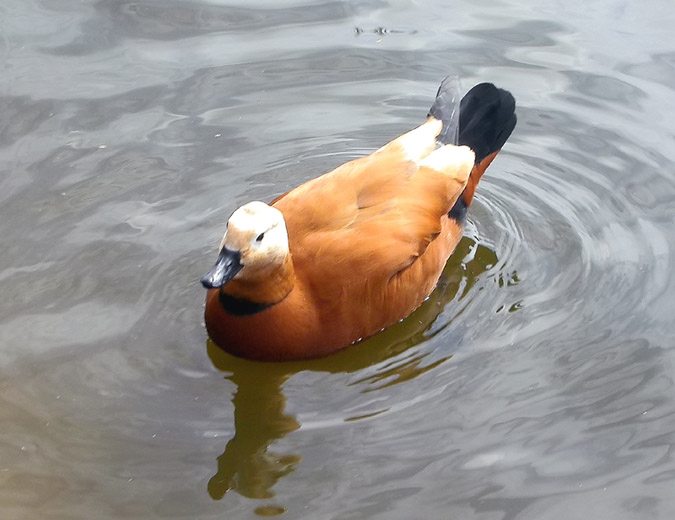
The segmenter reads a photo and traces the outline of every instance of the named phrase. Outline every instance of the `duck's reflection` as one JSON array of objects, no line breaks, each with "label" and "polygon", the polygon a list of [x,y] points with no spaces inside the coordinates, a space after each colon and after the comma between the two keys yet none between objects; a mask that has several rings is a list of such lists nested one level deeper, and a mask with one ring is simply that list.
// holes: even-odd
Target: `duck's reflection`
[{"label": "duck's reflection", "polygon": [[356,372],[381,363],[381,369],[356,381],[368,391],[410,380],[448,360],[452,354],[425,362],[430,353],[420,349],[392,363],[382,363],[421,343],[450,324],[451,318],[441,326],[434,323],[446,304],[454,300],[460,301],[466,296],[482,274],[499,263],[495,252],[465,236],[446,266],[437,288],[425,303],[407,319],[368,340],[323,359],[303,362],[281,363],[263,363],[244,360],[226,354],[211,342],[207,342],[208,354],[216,368],[231,373],[226,377],[238,386],[233,398],[235,433],[218,459],[217,473],[209,480],[208,491],[212,498],[219,500],[231,489],[249,498],[267,498],[273,496],[272,488],[279,479],[293,470],[301,459],[301,455],[290,453],[281,454],[270,451],[270,445],[300,427],[295,417],[285,414],[285,398],[282,386],[288,378],[301,370],[313,370],[333,373]]},{"label": "duck's reflection", "polygon": [[301,456],[290,454],[276,454],[268,449],[272,442],[297,429],[299,424],[294,417],[284,414],[285,402],[282,386],[291,373],[278,364],[249,362],[225,355],[209,340],[208,352],[216,367],[233,372],[228,377],[237,387],[233,398],[235,434],[225,447],[225,451],[218,459],[218,472],[209,480],[208,491],[212,498],[219,499],[230,489],[250,498],[265,498],[273,496],[271,489],[278,479],[293,470]]}]

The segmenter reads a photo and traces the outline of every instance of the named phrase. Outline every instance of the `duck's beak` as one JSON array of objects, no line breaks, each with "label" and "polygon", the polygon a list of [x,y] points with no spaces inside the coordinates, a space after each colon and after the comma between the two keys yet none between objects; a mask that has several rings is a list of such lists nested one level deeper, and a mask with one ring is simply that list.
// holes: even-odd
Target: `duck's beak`
[{"label": "duck's beak", "polygon": [[243,267],[241,263],[241,257],[240,253],[223,247],[213,268],[201,278],[201,282],[204,287],[208,289],[219,288],[231,280]]}]

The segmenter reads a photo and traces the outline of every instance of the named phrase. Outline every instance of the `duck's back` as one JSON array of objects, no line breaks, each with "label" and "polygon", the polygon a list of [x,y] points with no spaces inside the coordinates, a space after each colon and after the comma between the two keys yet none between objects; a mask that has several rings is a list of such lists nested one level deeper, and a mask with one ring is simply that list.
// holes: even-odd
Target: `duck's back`
[{"label": "duck's back", "polygon": [[447,146],[434,151],[436,134],[441,130],[440,122],[432,119],[421,127],[407,134],[367,157],[353,161],[290,192],[274,204],[284,215],[288,230],[291,253],[299,283],[318,311],[317,316],[323,324],[334,323],[349,341],[368,336],[406,316],[416,308],[433,289],[448,258],[461,237],[461,225],[447,215],[464,188],[474,164],[474,154],[466,147]]}]

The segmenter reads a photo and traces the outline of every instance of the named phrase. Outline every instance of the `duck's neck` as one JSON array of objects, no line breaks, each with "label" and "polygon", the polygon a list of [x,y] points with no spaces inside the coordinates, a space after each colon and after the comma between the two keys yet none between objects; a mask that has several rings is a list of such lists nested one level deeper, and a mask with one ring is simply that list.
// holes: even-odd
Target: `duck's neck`
[{"label": "duck's neck", "polygon": [[220,301],[227,312],[237,315],[248,315],[260,312],[286,298],[293,288],[295,283],[295,275],[291,258],[288,254],[283,264],[263,273],[258,277],[240,280],[234,279],[221,288]]}]

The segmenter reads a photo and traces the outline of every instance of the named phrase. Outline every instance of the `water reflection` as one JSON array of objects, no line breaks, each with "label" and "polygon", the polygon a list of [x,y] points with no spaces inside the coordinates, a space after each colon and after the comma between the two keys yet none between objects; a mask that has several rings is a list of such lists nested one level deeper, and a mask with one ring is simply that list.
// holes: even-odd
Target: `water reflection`
[{"label": "water reflection", "polygon": [[279,454],[269,451],[270,444],[300,427],[294,417],[284,414],[285,400],[282,390],[283,383],[291,374],[286,367],[267,363],[253,363],[235,358],[227,359],[210,340],[207,347],[209,355],[217,367],[232,372],[228,377],[237,387],[233,398],[235,434],[227,444],[222,455],[218,457],[218,470],[208,483],[208,491],[212,498],[220,500],[230,489],[250,498],[268,498],[273,496],[271,489],[278,479],[290,472],[300,460],[300,456],[293,454]]},{"label": "water reflection", "polygon": [[[301,455],[294,453],[279,453],[269,450],[272,444],[299,428],[300,424],[294,416],[285,413],[286,398],[283,392],[283,384],[296,373],[305,370],[333,373],[353,373],[379,364],[374,373],[359,378],[353,383],[361,386],[364,392],[379,390],[413,379],[442,364],[452,357],[451,353],[439,357],[424,349],[412,349],[448,326],[470,300],[471,290],[486,272],[498,265],[498,258],[493,250],[471,238],[464,237],[446,266],[436,289],[423,305],[408,318],[376,336],[327,358],[303,362],[267,363],[249,361],[226,354],[211,341],[207,341],[207,353],[216,368],[229,373],[226,377],[237,386],[233,397],[235,433],[217,460],[217,471],[208,484],[208,493],[214,500],[220,500],[230,489],[248,498],[269,498],[274,496],[272,489],[278,480],[292,471],[301,460]],[[452,302],[456,304],[448,318],[442,316],[445,306]],[[344,421],[356,421],[374,414],[364,416],[344,417]],[[504,275],[498,274],[495,278],[502,280]]]}]

